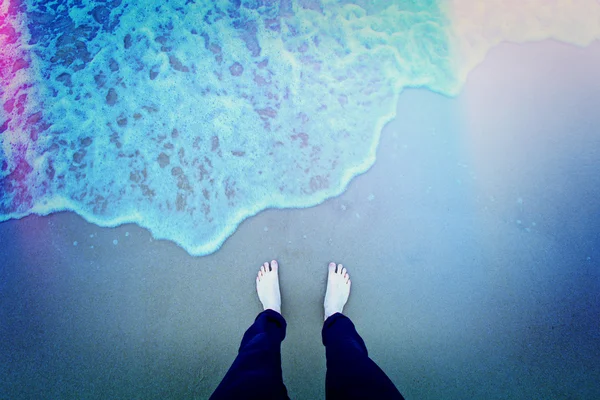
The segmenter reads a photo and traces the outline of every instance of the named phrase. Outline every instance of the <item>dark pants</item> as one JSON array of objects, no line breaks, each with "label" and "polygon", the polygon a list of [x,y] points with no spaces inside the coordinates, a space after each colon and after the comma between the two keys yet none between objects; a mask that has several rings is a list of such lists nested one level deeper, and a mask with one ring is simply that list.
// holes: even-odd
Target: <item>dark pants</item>
[{"label": "dark pants", "polygon": [[[211,397],[212,400],[223,399],[289,399],[282,377],[281,362],[281,343],[285,337],[286,327],[285,319],[278,312],[267,310],[259,314],[254,323],[245,333],[241,343],[238,355],[224,378]],[[326,383],[326,399],[404,399],[392,382],[380,368],[370,359],[364,342],[357,332],[349,318],[337,312],[325,321],[322,332],[322,339],[326,349],[327,366]]]}]

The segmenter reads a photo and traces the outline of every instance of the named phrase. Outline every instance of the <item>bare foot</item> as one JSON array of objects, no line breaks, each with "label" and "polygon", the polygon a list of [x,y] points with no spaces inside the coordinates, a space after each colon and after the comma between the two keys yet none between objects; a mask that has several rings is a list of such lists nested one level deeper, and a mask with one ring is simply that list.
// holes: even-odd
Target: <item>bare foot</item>
[{"label": "bare foot", "polygon": [[327,288],[324,303],[324,318],[326,321],[328,317],[338,312],[342,313],[344,306],[349,298],[351,283],[349,275],[342,264],[338,264],[336,269],[336,264],[332,262],[329,265]]},{"label": "bare foot", "polygon": [[281,300],[278,275],[278,264],[276,260],[272,260],[270,265],[265,262],[260,269],[256,281],[258,297],[263,305],[264,310],[271,309],[281,314]]}]

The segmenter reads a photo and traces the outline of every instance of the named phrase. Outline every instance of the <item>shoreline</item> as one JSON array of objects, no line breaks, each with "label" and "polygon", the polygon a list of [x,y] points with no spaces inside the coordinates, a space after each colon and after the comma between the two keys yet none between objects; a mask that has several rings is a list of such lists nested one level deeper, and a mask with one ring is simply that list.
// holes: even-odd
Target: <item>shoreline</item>
[{"label": "shoreline", "polygon": [[153,239],[148,230],[129,224],[111,228],[98,227],[69,212],[0,223],[0,257],[5,261],[0,269],[0,334],[7,339],[0,345],[4,392],[13,397],[161,398],[166,392],[175,397],[208,398],[233,361],[242,335],[261,309],[254,287],[254,277],[262,261],[279,260],[283,313],[289,325],[282,347],[282,365],[285,383],[291,398],[324,398],[325,354],[319,338],[328,261],[343,262],[353,279],[352,292],[345,311],[365,341],[370,355],[408,398],[503,398],[568,396],[580,398],[600,398],[600,369],[594,359],[600,354],[596,338],[600,273],[593,199],[600,197],[594,149],[600,148],[600,139],[594,130],[600,123],[593,107],[600,92],[595,66],[600,63],[600,41],[585,49],[551,42],[521,45],[504,44],[492,50],[472,74],[456,99],[413,88],[399,95],[397,118],[383,128],[374,167],[352,180],[343,194],[312,208],[265,211],[245,220],[215,254],[194,258],[173,242]]}]

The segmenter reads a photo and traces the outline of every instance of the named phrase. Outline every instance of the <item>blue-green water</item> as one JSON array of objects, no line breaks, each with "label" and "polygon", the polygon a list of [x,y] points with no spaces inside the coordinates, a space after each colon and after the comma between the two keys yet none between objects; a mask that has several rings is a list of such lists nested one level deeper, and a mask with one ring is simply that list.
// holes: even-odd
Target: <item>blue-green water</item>
[{"label": "blue-green water", "polygon": [[128,2],[116,1],[28,1],[10,9],[8,20],[21,29],[17,50],[27,66],[4,75],[3,109],[0,118],[2,132],[0,220],[72,209],[89,221],[107,227],[132,221],[150,230],[155,237],[173,240],[195,256],[214,252],[245,218],[267,208],[310,207],[342,192],[352,178],[372,167],[382,126],[394,116],[397,95],[407,86],[423,86],[445,94],[454,94],[459,86],[449,65],[448,22],[435,1],[361,1],[354,3],[334,1],[156,1]]}]

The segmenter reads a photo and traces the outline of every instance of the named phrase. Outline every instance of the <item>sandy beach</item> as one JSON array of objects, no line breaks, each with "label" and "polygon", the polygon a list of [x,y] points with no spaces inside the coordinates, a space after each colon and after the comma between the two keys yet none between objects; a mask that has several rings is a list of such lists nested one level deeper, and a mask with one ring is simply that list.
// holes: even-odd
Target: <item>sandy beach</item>
[{"label": "sandy beach", "polygon": [[283,311],[289,327],[282,349],[283,376],[291,399],[324,399],[325,354],[320,335],[328,261],[342,262],[352,275],[352,292],[345,310],[366,342],[371,357],[386,372],[407,399],[445,399],[600,398],[600,237],[597,228],[600,224],[600,114],[596,111],[600,100],[600,42],[585,49],[550,41],[523,45],[504,44],[492,50],[482,65],[472,72],[462,94],[452,99],[417,88],[400,94],[397,118],[384,128],[375,166],[352,181],[345,194],[310,209],[268,210],[245,221],[216,254],[194,258],[169,241],[154,240],[147,231],[133,225],[102,229],[69,212],[0,223],[0,399],[110,399],[205,399],[213,392],[235,357],[241,337],[261,309],[253,281],[262,261],[279,260]]}]

